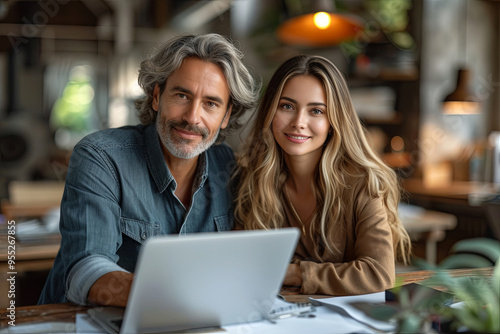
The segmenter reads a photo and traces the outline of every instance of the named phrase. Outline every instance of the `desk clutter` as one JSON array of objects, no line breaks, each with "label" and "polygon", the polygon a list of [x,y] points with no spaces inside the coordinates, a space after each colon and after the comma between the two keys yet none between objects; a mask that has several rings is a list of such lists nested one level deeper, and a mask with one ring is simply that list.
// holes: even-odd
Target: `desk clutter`
[{"label": "desk clutter", "polygon": [[[267,320],[249,322],[233,325],[228,325],[218,328],[185,330],[180,333],[274,333],[292,334],[297,333],[313,333],[317,334],[328,333],[394,333],[397,329],[395,321],[380,321],[368,316],[359,305],[386,307],[386,296],[392,295],[386,291],[383,292],[354,296],[323,298],[310,298],[310,302],[304,303],[289,303],[277,298]],[[76,320],[76,333],[100,333],[105,334],[109,333],[97,324],[86,314],[78,314]],[[449,300],[444,300],[444,306],[449,306]],[[439,293],[436,289],[432,291]]]},{"label": "desk clutter", "polygon": [[49,209],[44,215],[38,218],[21,221],[16,221],[16,239],[21,243],[44,244],[56,242],[59,242],[61,237],[59,230],[60,211],[59,207],[54,207],[53,209]]},{"label": "desk clutter", "polygon": [[[280,298],[276,298],[273,306],[266,320],[245,322],[240,324],[228,325],[217,328],[206,328],[181,331],[175,331],[175,333],[235,333],[281,333],[285,334],[304,333],[326,334],[335,333],[376,333],[382,331],[390,332],[395,328],[393,324],[378,322],[366,316],[348,304],[352,302],[383,303],[385,299],[385,292],[372,294],[347,297],[335,297],[323,299],[312,299],[306,303],[289,303]],[[97,333],[106,334],[110,333],[91,319],[87,314],[78,314],[76,320],[76,333]]]},{"label": "desk clutter", "polygon": [[[392,333],[407,332],[446,333],[453,329],[456,324],[451,321],[450,314],[447,310],[466,312],[470,300],[459,300],[457,294],[428,286],[414,283],[410,283],[377,293],[342,297],[318,298],[309,297],[309,301],[295,304],[287,302],[278,296],[266,320],[245,322],[239,324],[222,326],[218,328],[186,330],[181,333],[281,333],[285,334],[304,333]],[[104,333],[102,328],[96,327],[83,315],[78,315],[76,323],[76,333]],[[482,277],[485,281],[496,280],[500,278],[500,268],[491,276],[461,277],[461,279],[479,283],[478,277]],[[483,307],[494,312],[493,305],[485,303]],[[461,330],[468,329],[461,323]],[[415,321],[406,321],[413,316]],[[493,268],[489,267],[488,272],[492,272]]]},{"label": "desk clutter", "polygon": [[[500,264],[495,267],[457,269],[440,272],[425,270],[397,274],[396,279],[401,290],[396,290],[396,296],[388,292],[346,297],[329,297],[317,295],[286,295],[288,301],[296,300],[306,304],[291,305],[279,298],[274,298],[274,303],[271,308],[275,314],[299,310],[305,312],[293,312],[288,316],[272,320],[247,321],[236,325],[228,325],[215,328],[184,331],[184,333],[237,333],[241,334],[278,333],[290,334],[297,333],[393,333],[399,330],[394,320],[385,321],[375,320],[366,309],[374,306],[379,311],[384,308],[394,306],[393,302],[402,296],[401,291],[407,291],[408,301],[399,303],[398,314],[406,320],[419,311],[418,304],[432,304],[432,310],[436,311],[436,300],[440,301],[440,307],[457,312],[460,316],[458,324],[460,328],[478,333],[489,332],[500,333],[500,322],[498,318],[498,309],[487,300],[498,302],[499,292],[493,288],[500,285]],[[70,303],[28,306],[16,308],[16,327],[8,326],[9,310],[0,308],[0,334],[13,333],[106,333],[103,328],[93,322],[87,313],[94,308]],[[474,328],[463,321],[472,312],[483,320],[468,324],[488,323],[493,326],[488,327]],[[454,288],[449,289],[449,285],[455,286],[455,283],[469,284],[476,299],[471,299],[462,293],[470,290],[459,288],[460,293]],[[445,333],[447,328],[436,322],[434,316],[430,325],[434,326],[432,330],[419,332]],[[448,285],[443,285],[443,275],[449,276]],[[448,294],[439,291],[445,291],[453,294],[453,302]],[[485,313],[490,313],[490,318],[484,318]],[[480,294],[485,299],[476,300]],[[481,286],[490,289],[482,291]],[[410,309],[405,307],[410,302]]]},{"label": "desk clutter", "polygon": [[5,227],[6,223],[10,221],[15,225],[15,232],[16,239],[21,243],[28,244],[46,244],[59,243],[60,239],[59,227],[60,209],[60,204],[64,188],[64,182],[54,181],[39,181],[35,182],[25,181],[11,181],[8,188],[9,199],[3,199],[0,204],[0,212],[2,213],[4,222],[0,216],[0,230]]}]

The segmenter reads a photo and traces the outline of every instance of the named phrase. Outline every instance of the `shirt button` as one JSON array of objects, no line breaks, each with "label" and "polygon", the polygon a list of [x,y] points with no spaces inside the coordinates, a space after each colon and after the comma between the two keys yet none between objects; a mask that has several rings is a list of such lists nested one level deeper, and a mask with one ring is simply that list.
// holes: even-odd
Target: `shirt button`
[{"label": "shirt button", "polygon": [[141,237],[142,240],[146,240],[146,236],[147,237],[145,232],[142,232]]}]

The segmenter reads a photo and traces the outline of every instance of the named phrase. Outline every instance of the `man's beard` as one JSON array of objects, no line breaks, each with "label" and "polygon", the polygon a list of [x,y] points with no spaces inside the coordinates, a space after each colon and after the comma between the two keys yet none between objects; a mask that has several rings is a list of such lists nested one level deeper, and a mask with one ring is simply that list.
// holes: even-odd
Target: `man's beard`
[{"label": "man's beard", "polygon": [[[171,120],[167,122],[161,122],[159,114],[156,121],[156,128],[162,143],[167,150],[175,157],[183,159],[192,159],[205,151],[213,145],[217,138],[220,131],[220,127],[214,135],[209,139],[209,132],[207,128],[200,127],[192,125],[184,121],[176,122],[178,121]],[[179,128],[191,132],[200,134],[202,139],[197,145],[193,147],[190,145],[192,141],[191,139],[186,139],[172,136],[172,132],[175,131],[174,128]]]}]

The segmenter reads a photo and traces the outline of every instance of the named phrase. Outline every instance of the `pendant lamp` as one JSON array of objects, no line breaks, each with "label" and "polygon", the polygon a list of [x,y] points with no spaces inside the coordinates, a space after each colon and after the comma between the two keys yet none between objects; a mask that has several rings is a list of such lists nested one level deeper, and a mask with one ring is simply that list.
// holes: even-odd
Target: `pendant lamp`
[{"label": "pendant lamp", "polygon": [[458,69],[457,77],[457,81],[455,90],[446,96],[443,101],[443,113],[447,115],[472,115],[480,113],[480,106],[478,102],[474,99],[474,95],[469,92],[469,83],[470,71],[464,68]]},{"label": "pendant lamp", "polygon": [[[476,100],[474,95],[469,89],[469,83],[471,72],[464,67],[463,67],[458,70],[456,81],[456,86],[453,92],[447,95],[443,100],[442,113],[446,115],[474,115],[480,113],[480,103]],[[467,49],[466,45],[467,39],[468,0],[465,0],[465,18],[462,22],[464,27],[463,37],[464,39],[463,46],[465,59],[463,63],[466,63],[467,53]]]},{"label": "pendant lamp", "polygon": [[335,12],[334,1],[327,1],[311,0],[303,3],[307,5],[301,14],[290,17],[280,25],[277,31],[277,35],[280,41],[288,45],[307,47],[324,47],[337,45],[343,42],[352,41],[357,35],[363,31],[364,24],[361,19],[351,15],[343,15]]}]

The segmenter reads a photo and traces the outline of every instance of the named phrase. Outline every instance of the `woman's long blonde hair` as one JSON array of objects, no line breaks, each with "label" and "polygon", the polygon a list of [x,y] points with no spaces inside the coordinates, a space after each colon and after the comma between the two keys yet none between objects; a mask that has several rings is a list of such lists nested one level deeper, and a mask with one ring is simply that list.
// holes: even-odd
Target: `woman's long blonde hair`
[{"label": "woman's long blonde hair", "polygon": [[282,191],[288,172],[284,162],[283,152],[275,140],[272,131],[272,123],[284,85],[290,78],[300,75],[310,75],[320,80],[324,86],[327,98],[327,116],[333,130],[332,134],[325,144],[324,149],[315,178],[314,189],[318,205],[315,216],[311,224],[311,233],[320,236],[321,243],[333,253],[338,252],[332,240],[333,231],[344,226],[348,197],[343,195],[348,187],[348,180],[353,176],[362,177],[366,182],[366,190],[371,197],[382,197],[392,233],[395,252],[398,259],[406,263],[409,259],[411,248],[411,241],[397,214],[400,197],[400,188],[395,172],[380,159],[372,150],[365,136],[365,130],[361,124],[352,103],[347,85],[341,73],[332,62],[321,56],[300,55],[292,58],[283,63],[273,75],[258,107],[255,122],[244,148],[236,175],[237,181],[237,193],[235,201],[235,215],[236,223],[245,229],[266,229],[281,228],[286,218],[282,202]]}]

